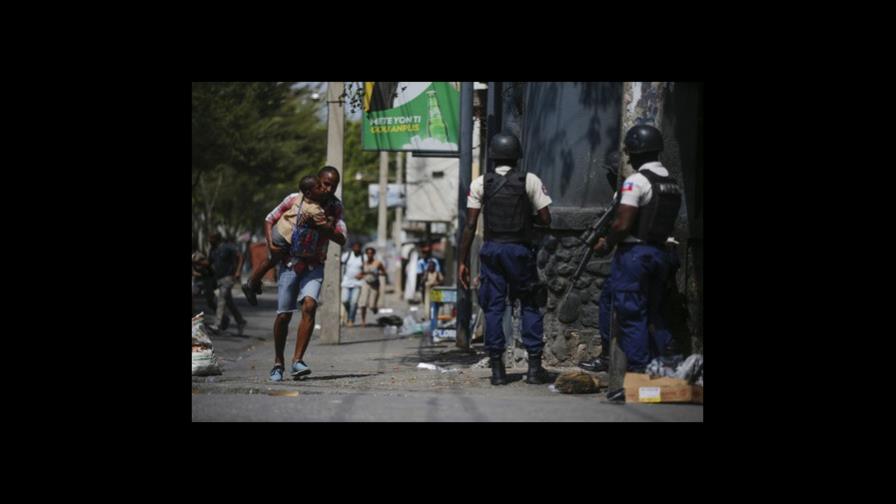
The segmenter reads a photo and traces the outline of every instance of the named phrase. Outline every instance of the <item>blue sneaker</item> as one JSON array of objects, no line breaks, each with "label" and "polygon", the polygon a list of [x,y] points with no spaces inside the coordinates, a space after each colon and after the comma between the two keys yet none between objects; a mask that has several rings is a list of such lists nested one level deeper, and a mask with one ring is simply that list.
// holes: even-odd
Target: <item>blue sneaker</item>
[{"label": "blue sneaker", "polygon": [[270,371],[270,381],[276,382],[283,381],[283,375],[284,369],[282,365],[277,365]]},{"label": "blue sneaker", "polygon": [[311,374],[310,368],[302,361],[297,361],[292,363],[291,370],[291,374],[293,378],[297,378]]}]

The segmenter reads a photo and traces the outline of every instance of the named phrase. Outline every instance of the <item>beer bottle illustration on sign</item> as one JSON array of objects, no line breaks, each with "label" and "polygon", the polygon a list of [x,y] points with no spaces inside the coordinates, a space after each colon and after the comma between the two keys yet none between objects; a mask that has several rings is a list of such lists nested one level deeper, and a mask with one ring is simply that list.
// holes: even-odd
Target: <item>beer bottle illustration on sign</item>
[{"label": "beer bottle illustration on sign", "polygon": [[427,92],[429,99],[429,119],[427,125],[430,136],[431,137],[443,143],[447,143],[446,127],[442,117],[436,97],[436,91],[431,90]]}]

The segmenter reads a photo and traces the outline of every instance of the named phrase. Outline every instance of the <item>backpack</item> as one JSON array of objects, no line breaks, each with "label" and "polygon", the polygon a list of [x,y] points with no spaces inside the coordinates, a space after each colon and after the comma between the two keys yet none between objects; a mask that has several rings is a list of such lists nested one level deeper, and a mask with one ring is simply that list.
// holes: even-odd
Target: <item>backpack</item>
[{"label": "backpack", "polygon": [[[290,255],[296,257],[310,257],[316,255],[319,239],[319,232],[306,225],[301,225],[297,223],[294,227],[291,239]],[[297,222],[301,217],[301,213],[297,211]],[[304,195],[298,205],[300,208],[304,199]]]}]

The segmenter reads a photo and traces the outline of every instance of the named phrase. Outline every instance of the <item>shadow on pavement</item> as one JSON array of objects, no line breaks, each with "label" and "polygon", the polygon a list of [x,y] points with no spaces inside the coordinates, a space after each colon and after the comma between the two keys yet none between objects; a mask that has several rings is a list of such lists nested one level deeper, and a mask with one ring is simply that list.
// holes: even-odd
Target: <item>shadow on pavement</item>
[{"label": "shadow on pavement", "polygon": [[316,376],[303,377],[300,381],[321,381],[338,379],[347,378],[355,378],[371,376],[378,374],[379,373],[370,373],[366,374],[344,374],[338,375]]},{"label": "shadow on pavement", "polygon": [[440,346],[426,347],[421,345],[416,355],[412,355],[406,356],[401,359],[401,363],[408,364],[419,362],[426,362],[441,366],[458,365],[464,365],[468,366],[476,363],[480,361],[482,357],[473,350],[467,350],[456,348],[446,349]]}]

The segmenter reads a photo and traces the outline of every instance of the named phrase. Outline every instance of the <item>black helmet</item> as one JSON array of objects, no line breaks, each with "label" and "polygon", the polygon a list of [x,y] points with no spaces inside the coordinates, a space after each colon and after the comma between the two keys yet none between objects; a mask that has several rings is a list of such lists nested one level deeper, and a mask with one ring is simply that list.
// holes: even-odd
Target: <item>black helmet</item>
[{"label": "black helmet", "polygon": [[645,125],[636,125],[628,130],[625,136],[624,143],[626,150],[630,153],[658,152],[663,150],[663,139],[659,130],[653,126]]},{"label": "black helmet", "polygon": [[504,160],[515,160],[521,158],[521,149],[519,141],[515,135],[502,133],[494,136],[491,141],[489,149],[489,157],[493,159]]}]

